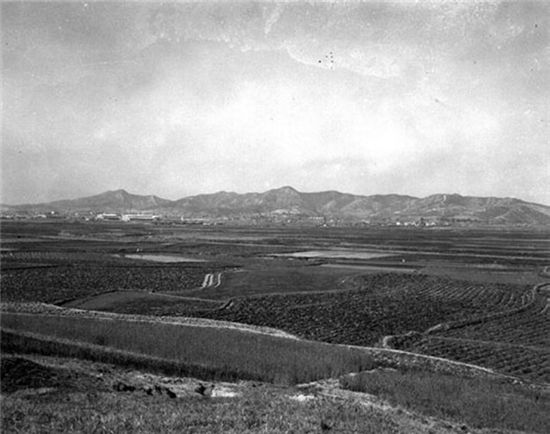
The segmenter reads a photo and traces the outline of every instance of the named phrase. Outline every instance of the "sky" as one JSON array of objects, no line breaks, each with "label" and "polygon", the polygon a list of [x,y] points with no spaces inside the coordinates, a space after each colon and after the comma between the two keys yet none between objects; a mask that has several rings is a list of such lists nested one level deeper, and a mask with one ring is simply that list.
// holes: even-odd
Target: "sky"
[{"label": "sky", "polygon": [[422,197],[437,193],[513,197],[550,205],[550,2],[415,2],[282,2],[165,3],[155,2],[1,2],[2,103],[1,146],[1,202],[7,204],[32,203],[84,196],[121,188],[136,194],[153,194],[170,199],[219,191],[251,192],[291,185],[300,191],[336,190],[356,194],[405,194]]}]

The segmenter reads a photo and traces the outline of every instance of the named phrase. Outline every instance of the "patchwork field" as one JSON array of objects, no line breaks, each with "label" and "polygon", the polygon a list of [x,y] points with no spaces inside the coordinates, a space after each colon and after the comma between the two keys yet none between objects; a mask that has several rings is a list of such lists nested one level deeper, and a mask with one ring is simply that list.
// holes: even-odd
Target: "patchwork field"
[{"label": "patchwork field", "polygon": [[[533,287],[548,280],[543,270],[549,263],[550,242],[548,233],[542,230],[417,229],[267,228],[178,226],[110,223],[68,223],[60,221],[42,222],[4,222],[2,229],[2,247],[1,294],[3,302],[47,302],[61,306],[126,314],[199,317],[277,328],[302,338],[330,343],[366,346],[388,346],[468,362],[534,381],[549,382],[548,359],[550,317],[546,293]],[[451,328],[436,328],[442,324],[453,324]]]},{"label": "patchwork field", "polygon": [[[346,228],[257,228],[46,221],[40,222],[3,222],[1,234],[1,298],[3,423],[15,432],[28,432],[37,426],[54,431],[89,429],[92,418],[98,429],[147,432],[153,424],[177,431],[184,428],[177,420],[157,415],[182,413],[165,400],[185,404],[185,427],[200,432],[285,432],[300,426],[304,431],[365,432],[474,432],[478,429],[544,431],[550,383],[550,318],[548,276],[550,233],[543,231],[514,230]],[[119,409],[102,408],[95,396]],[[137,408],[149,420],[135,421]],[[214,415],[226,422],[206,423]],[[297,416],[288,419],[280,409]],[[330,416],[338,407],[338,417]]]},{"label": "patchwork field", "polygon": [[420,275],[386,274],[374,274],[356,278],[354,283],[359,289],[323,293],[272,295],[234,300],[226,307],[202,315],[212,318],[276,327],[304,337],[328,342],[370,346],[380,344],[383,336],[416,331],[421,332],[441,322],[463,320],[490,313],[524,306],[530,299],[530,287],[501,284],[483,284],[462,282]]}]

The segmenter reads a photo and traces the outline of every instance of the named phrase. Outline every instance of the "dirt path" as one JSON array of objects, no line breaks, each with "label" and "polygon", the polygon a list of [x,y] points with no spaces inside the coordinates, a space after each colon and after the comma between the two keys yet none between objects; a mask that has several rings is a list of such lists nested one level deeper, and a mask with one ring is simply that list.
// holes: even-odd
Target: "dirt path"
[{"label": "dirt path", "polygon": [[221,281],[222,273],[223,272],[217,272],[213,273],[207,273],[205,276],[201,287],[202,289],[209,288],[214,287],[212,288],[217,288],[221,285],[222,279]]},{"label": "dirt path", "polygon": [[549,353],[550,349],[543,347],[526,345],[516,344],[506,342],[496,341],[490,341],[474,339],[462,338],[451,337],[443,336],[431,336],[430,339],[441,341],[451,341],[459,343],[462,342],[469,343],[478,344],[496,347],[507,348],[520,349],[524,349],[532,351],[545,353]]}]

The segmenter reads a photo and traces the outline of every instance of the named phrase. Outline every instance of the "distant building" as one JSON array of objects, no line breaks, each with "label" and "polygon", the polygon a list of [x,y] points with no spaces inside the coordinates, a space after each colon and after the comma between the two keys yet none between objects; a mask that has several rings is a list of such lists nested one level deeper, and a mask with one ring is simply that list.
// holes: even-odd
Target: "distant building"
[{"label": "distant building", "polygon": [[117,220],[121,220],[121,218],[119,214],[113,213],[101,213],[96,216],[96,220],[106,220],[110,221]]},{"label": "distant building", "polygon": [[136,221],[156,221],[160,219],[160,216],[148,214],[126,214],[122,215],[121,220],[125,222]]}]

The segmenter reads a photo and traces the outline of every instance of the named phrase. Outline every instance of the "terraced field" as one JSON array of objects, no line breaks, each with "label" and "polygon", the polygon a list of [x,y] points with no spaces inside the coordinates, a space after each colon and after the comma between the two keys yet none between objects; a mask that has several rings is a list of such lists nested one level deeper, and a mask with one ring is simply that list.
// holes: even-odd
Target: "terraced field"
[{"label": "terraced field", "polygon": [[523,345],[541,347],[550,347],[550,311],[547,304],[540,302],[535,304],[530,308],[513,315],[449,330],[444,333],[444,337],[499,342],[512,344],[520,342]]},{"label": "terraced field", "polygon": [[543,348],[483,341],[443,338],[445,337],[428,337],[407,348],[407,350],[477,365],[493,369],[499,372],[528,379],[534,381],[550,383],[550,350]]},{"label": "terraced field", "polygon": [[[362,288],[347,291],[263,296],[234,299],[226,308],[202,313],[205,317],[280,328],[291,333],[307,338],[329,342],[359,345],[377,345],[385,335],[404,333],[413,330],[421,332],[441,322],[464,320],[491,312],[497,312],[521,307],[532,298],[530,287],[499,284],[478,284],[413,274],[379,274],[361,276],[356,284]],[[193,314],[182,309],[182,314]]]},{"label": "terraced field", "polygon": [[548,287],[541,287],[536,298],[527,307],[511,314],[451,328],[423,336],[420,340],[416,339],[405,340],[399,348],[424,354],[447,358],[490,368],[504,373],[529,379],[535,381],[550,383],[550,307]]}]

